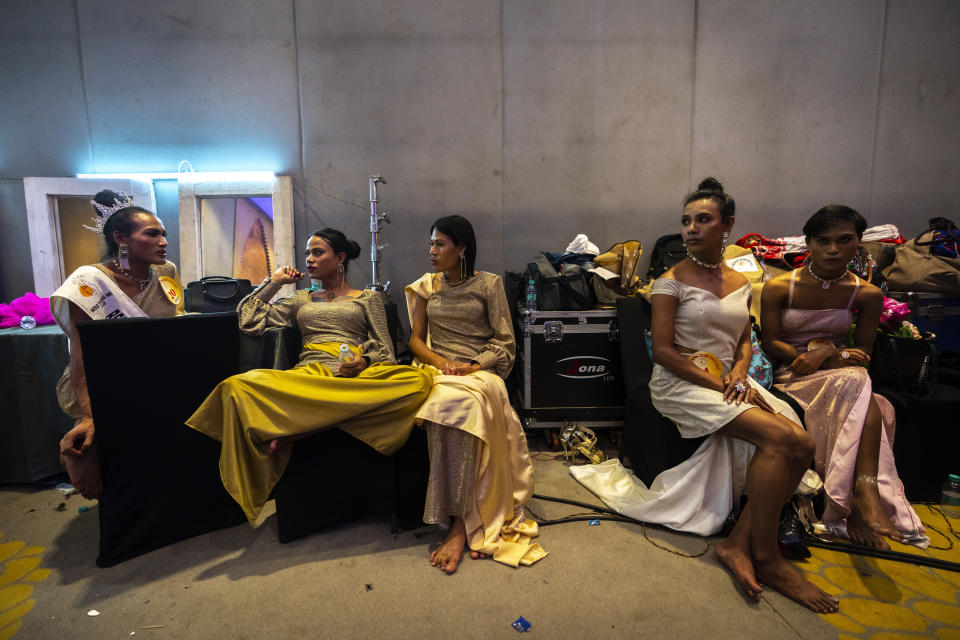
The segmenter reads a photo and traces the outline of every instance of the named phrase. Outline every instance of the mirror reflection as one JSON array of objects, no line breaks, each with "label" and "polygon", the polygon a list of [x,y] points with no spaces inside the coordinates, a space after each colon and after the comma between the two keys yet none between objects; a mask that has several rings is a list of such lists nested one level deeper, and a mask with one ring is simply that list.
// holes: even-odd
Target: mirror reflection
[{"label": "mirror reflection", "polygon": [[200,218],[202,269],[202,276],[224,276],[247,279],[255,285],[273,273],[275,268],[273,202],[270,196],[257,197],[205,197],[200,199]]}]

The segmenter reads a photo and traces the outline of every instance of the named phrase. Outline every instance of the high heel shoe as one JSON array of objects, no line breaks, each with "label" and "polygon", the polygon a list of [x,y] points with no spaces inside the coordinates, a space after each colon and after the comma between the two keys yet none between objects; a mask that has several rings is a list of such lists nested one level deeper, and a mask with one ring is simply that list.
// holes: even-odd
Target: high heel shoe
[{"label": "high heel shoe", "polygon": [[788,503],[783,507],[778,527],[778,544],[781,554],[787,558],[797,560],[811,557],[811,553],[803,540],[805,529],[792,504]]},{"label": "high heel shoe", "polygon": [[606,454],[600,449],[596,449],[597,437],[591,429],[573,424],[569,424],[564,427],[560,434],[560,441],[563,447],[565,458],[573,462],[578,454],[586,458],[591,464],[598,464],[606,460]]}]

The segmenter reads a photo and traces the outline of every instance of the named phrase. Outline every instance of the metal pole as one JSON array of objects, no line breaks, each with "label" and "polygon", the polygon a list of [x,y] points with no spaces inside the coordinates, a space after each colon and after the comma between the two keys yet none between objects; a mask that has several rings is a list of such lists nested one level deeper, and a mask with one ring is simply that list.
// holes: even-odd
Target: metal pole
[{"label": "metal pole", "polygon": [[378,198],[377,183],[387,184],[381,175],[372,175],[369,180],[370,222],[371,244],[371,283],[367,288],[378,291],[384,291],[389,283],[385,284],[380,283],[381,246],[379,242],[380,221],[389,222],[385,214],[380,215],[377,211]]}]

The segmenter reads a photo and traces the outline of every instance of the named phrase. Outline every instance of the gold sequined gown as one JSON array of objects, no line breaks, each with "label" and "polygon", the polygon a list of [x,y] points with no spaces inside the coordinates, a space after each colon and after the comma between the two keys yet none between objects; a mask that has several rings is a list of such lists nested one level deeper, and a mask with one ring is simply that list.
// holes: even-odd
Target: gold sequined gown
[{"label": "gold sequined gown", "polygon": [[[159,279],[164,276],[172,278],[182,292],[183,288],[179,278],[176,266],[168,261],[161,265],[156,265],[151,268],[154,274],[149,281],[145,289],[131,299],[149,318],[167,318],[185,314],[182,295],[179,304],[173,304],[163,292]],[[75,391],[71,379],[68,365],[56,387],[58,402],[62,410],[72,418],[77,419],[81,418],[81,408],[76,398]],[[112,279],[113,275],[110,269],[101,264],[93,265]],[[66,327],[61,327],[66,332],[70,329]]]},{"label": "gold sequined gown", "polygon": [[[338,427],[388,456],[398,451],[410,436],[416,412],[431,390],[431,376],[415,367],[396,365],[380,294],[366,290],[356,298],[340,297],[328,302],[313,299],[309,290],[300,290],[271,304],[270,300],[281,287],[267,279],[238,305],[240,329],[255,336],[272,327],[298,326],[304,341],[299,363],[291,370],[256,369],[230,377],[219,384],[186,423],[193,428],[221,442],[220,475],[226,489],[240,505],[251,522],[255,520],[290,459],[290,446],[280,446],[275,453],[268,452],[271,439],[301,437],[325,428]],[[341,343],[349,344],[355,355],[369,357],[371,364],[354,378],[338,377],[338,349]]]},{"label": "gold sequined gown", "polygon": [[529,541],[538,534],[537,524],[524,517],[523,506],[533,493],[533,468],[522,427],[509,401],[503,379],[511,370],[515,356],[515,342],[501,277],[485,272],[479,272],[457,285],[448,285],[440,274],[427,274],[404,289],[411,318],[418,297],[426,301],[428,347],[434,352],[453,361],[479,363],[483,369],[466,376],[444,375],[434,367],[420,364],[434,375],[431,394],[416,415],[427,431],[431,468],[424,514],[424,522],[446,524],[453,515],[464,519],[469,549],[491,555],[495,560],[512,566],[529,565],[547,554],[540,546]]}]

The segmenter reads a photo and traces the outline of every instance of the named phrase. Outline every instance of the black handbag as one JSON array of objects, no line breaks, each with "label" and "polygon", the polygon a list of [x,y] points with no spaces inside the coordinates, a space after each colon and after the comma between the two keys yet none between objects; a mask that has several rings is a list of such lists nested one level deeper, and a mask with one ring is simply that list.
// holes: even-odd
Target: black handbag
[{"label": "black handbag", "polygon": [[901,392],[911,397],[920,398],[926,397],[937,386],[937,354],[934,341],[928,334],[921,339],[906,338],[878,332],[870,363],[870,375],[875,389],[888,389]]},{"label": "black handbag", "polygon": [[235,311],[240,301],[252,292],[253,288],[249,280],[232,278],[220,276],[210,276],[187,284],[184,301],[186,312],[208,313],[230,311]]}]

